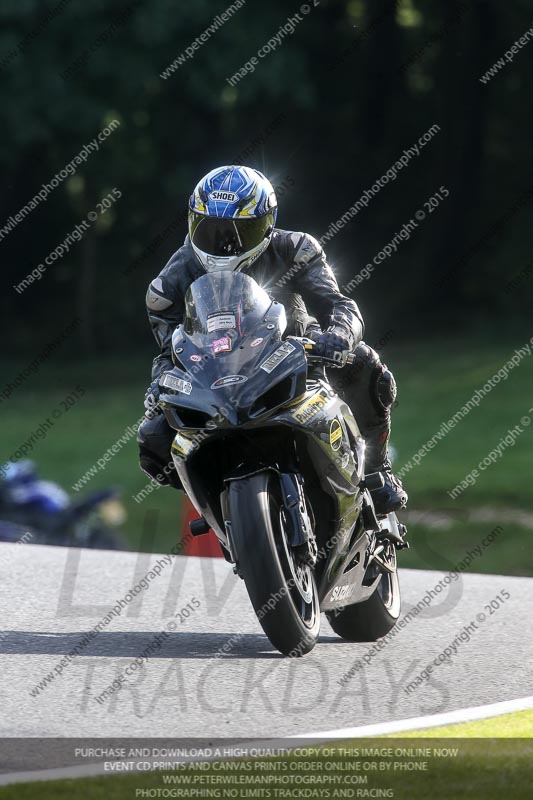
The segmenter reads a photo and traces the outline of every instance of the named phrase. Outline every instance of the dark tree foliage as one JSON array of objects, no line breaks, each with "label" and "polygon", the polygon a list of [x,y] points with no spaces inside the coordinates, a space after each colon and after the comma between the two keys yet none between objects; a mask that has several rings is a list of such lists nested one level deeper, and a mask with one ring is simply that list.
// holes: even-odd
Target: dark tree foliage
[{"label": "dark tree foliage", "polygon": [[[530,0],[322,0],[296,23],[293,33],[233,87],[227,81],[297,12],[301,4],[247,2],[165,80],[160,75],[230,5],[219,1],[123,0],[4,0],[0,8],[1,166],[0,229],[114,119],[121,124],[86,161],[11,231],[0,235],[4,287],[1,297],[2,319],[13,349],[31,350],[77,314],[81,319],[75,346],[87,352],[151,346],[143,308],[146,285],[186,236],[186,202],[196,180],[213,166],[238,160],[266,171],[280,191],[280,226],[322,235],[435,123],[441,130],[325,247],[343,284],[365,266],[442,185],[451,193],[355,292],[375,336],[391,323],[409,336],[450,323],[525,320],[533,284],[530,227],[533,192],[531,161],[533,39],[484,84],[479,78],[533,26]],[[116,187],[123,194],[70,249],[21,294],[13,289]]]}]

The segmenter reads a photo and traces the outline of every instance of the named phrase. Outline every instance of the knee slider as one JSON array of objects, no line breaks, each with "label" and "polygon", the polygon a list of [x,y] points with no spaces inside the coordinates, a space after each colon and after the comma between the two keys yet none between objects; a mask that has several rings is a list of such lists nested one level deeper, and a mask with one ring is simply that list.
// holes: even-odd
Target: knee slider
[{"label": "knee slider", "polygon": [[377,378],[375,386],[376,394],[376,399],[380,408],[384,411],[389,411],[397,397],[397,389],[396,382],[392,373],[389,369],[383,366],[381,371]]}]

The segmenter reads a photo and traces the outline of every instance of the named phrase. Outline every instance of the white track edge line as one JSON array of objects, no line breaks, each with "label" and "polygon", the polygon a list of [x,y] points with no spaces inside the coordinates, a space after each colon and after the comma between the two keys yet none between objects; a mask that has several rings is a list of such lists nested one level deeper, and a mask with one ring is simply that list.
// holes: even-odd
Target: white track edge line
[{"label": "white track edge line", "polygon": [[533,708],[533,696],[532,696],[497,703],[460,709],[439,714],[415,717],[369,725],[303,734],[288,738],[355,738],[401,732],[478,720],[509,713],[526,710]]}]

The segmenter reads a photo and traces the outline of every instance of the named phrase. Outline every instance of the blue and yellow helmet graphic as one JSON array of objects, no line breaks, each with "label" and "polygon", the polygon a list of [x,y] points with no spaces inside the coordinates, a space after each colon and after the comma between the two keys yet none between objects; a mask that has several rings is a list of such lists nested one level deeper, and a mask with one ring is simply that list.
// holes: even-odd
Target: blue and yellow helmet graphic
[{"label": "blue and yellow helmet graphic", "polygon": [[224,166],[211,171],[197,184],[189,202],[189,233],[192,246],[199,260],[208,271],[224,269],[241,270],[257,259],[270,243],[277,216],[277,202],[275,192],[269,180],[258,170],[242,166]]}]

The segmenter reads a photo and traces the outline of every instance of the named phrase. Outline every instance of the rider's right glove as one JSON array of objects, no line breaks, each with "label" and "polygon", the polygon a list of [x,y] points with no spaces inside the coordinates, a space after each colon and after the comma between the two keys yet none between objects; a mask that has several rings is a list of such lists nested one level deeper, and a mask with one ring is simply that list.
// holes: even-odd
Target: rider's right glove
[{"label": "rider's right glove", "polygon": [[343,326],[337,325],[332,325],[322,333],[311,336],[316,341],[312,351],[313,354],[321,356],[334,362],[331,366],[340,367],[344,367],[351,351],[352,343],[351,338]]},{"label": "rider's right glove", "polygon": [[161,413],[158,403],[160,394],[159,383],[159,379],[152,381],[146,392],[144,401],[145,413],[145,417],[152,420],[157,414]]}]

